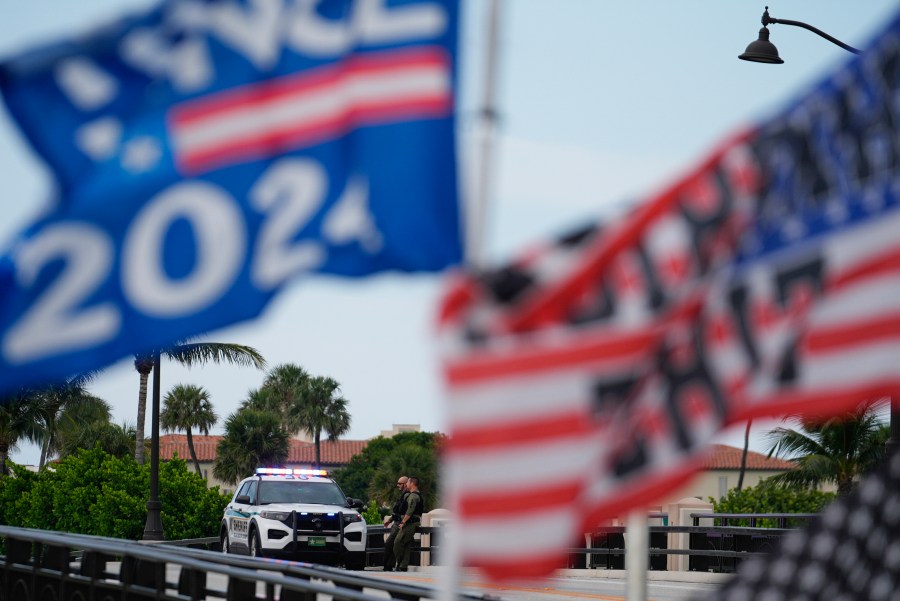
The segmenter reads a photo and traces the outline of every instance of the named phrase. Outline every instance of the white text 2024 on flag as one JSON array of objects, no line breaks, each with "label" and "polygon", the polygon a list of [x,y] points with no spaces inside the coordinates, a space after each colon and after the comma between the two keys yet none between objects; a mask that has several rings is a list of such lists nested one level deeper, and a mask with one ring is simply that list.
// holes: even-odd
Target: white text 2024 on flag
[{"label": "white text 2024 on flag", "polygon": [[444,297],[440,325],[449,397],[450,438],[445,456],[446,485],[459,506],[462,560],[499,579],[542,576],[565,564],[565,552],[603,520],[647,505],[691,474],[706,443],[724,426],[749,417],[797,411],[836,412],[859,401],[900,392],[900,235],[900,109],[894,100],[900,92],[900,26],[896,22],[865,51],[775,118],[727,140],[693,171],[616,222],[589,227],[531,251],[506,267],[460,277]]}]

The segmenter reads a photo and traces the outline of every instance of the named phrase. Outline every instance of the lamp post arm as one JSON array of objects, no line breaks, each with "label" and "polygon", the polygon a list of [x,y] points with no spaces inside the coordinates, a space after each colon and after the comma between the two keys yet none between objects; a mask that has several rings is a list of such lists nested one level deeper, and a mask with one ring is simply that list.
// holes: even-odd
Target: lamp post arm
[{"label": "lamp post arm", "polygon": [[846,50],[855,54],[861,54],[861,51],[844,43],[819,29],[806,23],[794,20],[782,19],[778,19],[770,17],[766,8],[762,18],[762,23],[765,27],[770,24],[780,24],[796,26],[806,29],[816,34],[838,46]]}]

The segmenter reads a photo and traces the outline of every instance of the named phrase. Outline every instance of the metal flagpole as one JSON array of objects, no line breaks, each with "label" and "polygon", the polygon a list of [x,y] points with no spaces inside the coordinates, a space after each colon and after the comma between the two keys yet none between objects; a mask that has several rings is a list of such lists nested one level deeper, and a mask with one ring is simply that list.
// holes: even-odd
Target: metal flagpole
[{"label": "metal flagpole", "polygon": [[647,601],[647,576],[649,557],[649,533],[648,518],[646,510],[632,510],[626,518],[625,564],[626,572],[626,601]]},{"label": "metal flagpole", "polygon": [[476,171],[467,208],[467,236],[466,243],[467,253],[466,260],[470,267],[483,267],[485,260],[485,237],[489,200],[492,187],[494,140],[497,126],[496,87],[498,60],[499,27],[501,8],[501,0],[489,0],[487,11],[487,27],[481,105],[478,109],[476,132],[478,143],[478,161],[475,165]]},{"label": "metal flagpole", "polygon": [[[497,124],[496,95],[499,31],[502,0],[487,0],[487,21],[480,105],[478,109],[476,130],[478,155],[471,184],[465,187],[466,201],[465,223],[466,227],[466,263],[471,269],[485,266],[485,234],[489,200],[492,187],[492,171],[495,133]],[[452,520],[442,532],[443,536],[440,561],[446,568],[440,571],[439,582],[439,601],[456,601],[462,582],[462,553],[457,526]],[[459,516],[459,506],[458,497],[454,486],[449,486],[445,500],[452,515]],[[470,2],[470,7],[474,6],[475,2]]]}]

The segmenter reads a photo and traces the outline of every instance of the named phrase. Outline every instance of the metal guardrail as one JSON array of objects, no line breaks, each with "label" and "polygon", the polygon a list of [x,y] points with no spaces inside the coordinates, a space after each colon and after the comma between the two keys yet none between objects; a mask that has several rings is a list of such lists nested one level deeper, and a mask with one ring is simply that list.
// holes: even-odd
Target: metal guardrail
[{"label": "metal guardrail", "polygon": [[[383,601],[385,592],[393,599],[417,601],[439,597],[435,589],[367,576],[362,573],[298,562],[223,554],[209,550],[220,545],[216,537],[148,544],[102,537],[0,526],[0,544],[6,553],[0,557],[0,600],[51,599],[58,601],[83,601],[87,599],[134,601],[189,601],[213,598],[231,601],[260,598],[269,601],[315,601],[320,593],[338,601]],[[667,555],[689,555],[692,570],[731,572],[742,559],[761,554],[758,548],[738,542],[772,544],[791,529],[695,525],[691,526],[650,526],[650,569],[664,569]],[[580,557],[580,567],[599,567],[593,563],[597,557],[624,559],[624,527],[607,527],[593,534],[607,537],[606,545],[569,549],[570,557]],[[813,518],[815,514],[694,514],[696,519],[719,519],[724,524],[737,519]],[[667,549],[668,534],[686,534],[695,538],[687,549]],[[375,544],[369,546],[370,565],[379,565],[376,556],[384,551]],[[485,601],[488,597],[458,593],[458,601]],[[368,530],[375,543],[388,530],[373,526]],[[414,551],[438,553],[441,545],[416,546]],[[421,527],[421,532],[439,540],[440,528]]]},{"label": "metal guardrail", "polygon": [[788,521],[794,521],[801,520],[808,521],[820,515],[816,513],[764,513],[760,514],[742,513],[691,513],[691,517],[695,526],[699,526],[699,520],[704,519],[712,519],[715,521],[719,521],[721,526],[728,526],[729,521],[737,521],[748,520],[750,527],[756,527],[758,520],[773,520],[777,522],[777,528],[788,528]]},{"label": "metal guardrail", "polygon": [[[379,561],[375,561],[384,553],[383,540],[384,535],[390,532],[390,529],[382,526],[369,526],[367,530],[367,539],[366,552],[368,560],[367,567],[378,567],[383,564]],[[161,541],[160,544],[209,550],[217,552],[221,550],[221,544],[219,538],[215,537],[187,539],[173,541]],[[420,554],[424,552],[435,554],[440,550],[438,545],[425,546],[421,545],[418,538],[411,548],[411,559],[412,565],[420,565]],[[434,527],[420,526],[417,531],[418,535],[434,534],[440,534],[440,527]]]},{"label": "metal guardrail", "polygon": [[[650,545],[649,554],[649,570],[667,570],[667,556],[689,556],[688,571],[733,572],[740,562],[751,557],[766,554],[778,544],[779,539],[795,528],[787,527],[789,522],[808,521],[819,514],[791,514],[781,513],[759,514],[719,513],[691,513],[693,526],[649,526]],[[593,546],[568,549],[570,568],[583,568],[624,569],[624,556],[626,551],[624,526],[602,527],[590,535]],[[688,548],[668,548],[671,534],[689,534]],[[761,520],[772,520],[778,527],[756,527]],[[743,520],[748,521],[752,526],[731,526],[727,524]],[[700,520],[709,521],[719,525],[699,525]],[[666,514],[657,514],[650,517],[666,518]]]},{"label": "metal guardrail", "polygon": [[[184,540],[176,544],[149,544],[101,537],[0,526],[0,538],[6,551],[0,560],[0,600],[51,599],[62,601],[83,601],[87,599],[134,601],[189,601],[213,598],[231,601],[254,599],[289,601],[314,601],[321,594],[340,601],[384,601],[384,591],[394,599],[413,601],[436,598],[439,594],[434,589],[368,577],[362,574],[296,562],[225,555],[191,547]],[[458,594],[459,601],[485,601],[483,596]],[[72,551],[81,551],[80,558],[73,560]],[[210,539],[195,539],[194,543],[204,543]]]}]

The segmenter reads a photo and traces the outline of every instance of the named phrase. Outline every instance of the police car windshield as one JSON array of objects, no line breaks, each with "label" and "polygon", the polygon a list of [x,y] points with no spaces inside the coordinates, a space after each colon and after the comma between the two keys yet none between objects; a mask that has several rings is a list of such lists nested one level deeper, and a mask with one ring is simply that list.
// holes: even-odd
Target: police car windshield
[{"label": "police car windshield", "polygon": [[306,504],[345,505],[346,499],[342,492],[337,485],[331,482],[314,482],[298,480],[284,480],[282,481],[261,481],[259,487],[259,505],[263,505],[275,503],[291,503]]}]

